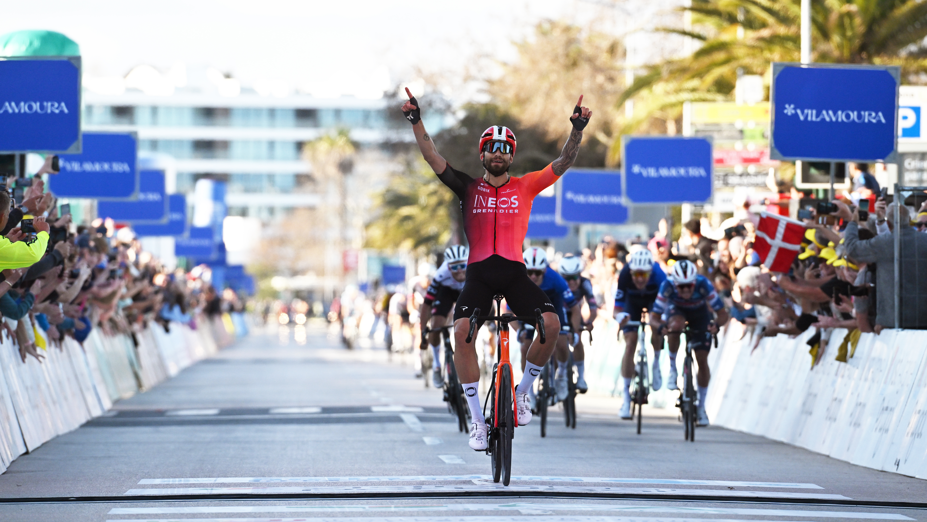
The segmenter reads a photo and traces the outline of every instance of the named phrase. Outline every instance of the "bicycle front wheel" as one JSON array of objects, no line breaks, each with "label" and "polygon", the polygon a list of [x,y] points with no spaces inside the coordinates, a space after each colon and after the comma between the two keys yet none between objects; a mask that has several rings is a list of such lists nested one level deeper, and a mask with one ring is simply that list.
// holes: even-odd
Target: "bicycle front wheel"
[{"label": "bicycle front wheel", "polygon": [[[502,437],[500,435],[501,427],[495,428],[495,419],[500,413],[496,406],[496,400],[495,385],[490,387],[490,395],[489,399],[491,406],[490,416],[488,420],[490,424],[489,437],[489,447],[491,455],[493,482],[497,484],[501,480],[503,468],[503,457],[504,449],[501,442]],[[500,399],[499,404],[499,408],[503,408],[503,403]]]},{"label": "bicycle front wheel", "polygon": [[536,401],[539,418],[540,428],[540,434],[542,438],[546,437],[546,427],[548,408],[550,399],[549,378],[549,365],[545,365],[540,376],[537,397]]},{"label": "bicycle front wheel", "polygon": [[504,425],[500,426],[500,446],[502,449],[502,462],[503,466],[502,475],[502,481],[504,486],[508,486],[510,482],[512,468],[511,464],[512,456],[512,441],[514,437],[515,422],[514,415],[514,399],[511,394],[512,386],[512,377],[510,374],[510,369],[507,365],[502,372],[502,380],[500,388],[500,406],[501,410],[504,414]]}]

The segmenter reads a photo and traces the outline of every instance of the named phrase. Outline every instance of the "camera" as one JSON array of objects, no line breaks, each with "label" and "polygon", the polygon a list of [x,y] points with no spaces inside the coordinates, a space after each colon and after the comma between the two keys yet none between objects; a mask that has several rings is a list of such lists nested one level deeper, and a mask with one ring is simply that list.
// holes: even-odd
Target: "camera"
[{"label": "camera", "polygon": [[33,219],[22,219],[20,225],[21,230],[25,233],[32,234],[36,233],[34,226]]},{"label": "camera", "polygon": [[799,209],[797,216],[799,220],[810,220],[814,218],[814,214],[811,209],[805,208],[807,209]]},{"label": "camera", "polygon": [[69,273],[69,278],[72,279],[76,279],[80,274],[80,270],[78,269],[72,269]]},{"label": "camera", "polygon": [[837,212],[837,207],[834,203],[826,201],[819,201],[816,205],[816,211],[819,216],[826,214],[831,214]]}]

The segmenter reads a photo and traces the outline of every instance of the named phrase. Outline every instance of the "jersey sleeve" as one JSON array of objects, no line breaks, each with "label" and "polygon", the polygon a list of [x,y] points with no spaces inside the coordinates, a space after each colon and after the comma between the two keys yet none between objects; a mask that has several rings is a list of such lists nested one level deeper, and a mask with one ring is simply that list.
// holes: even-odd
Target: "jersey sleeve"
[{"label": "jersey sleeve", "polygon": [[437,278],[433,278],[426,291],[424,299],[424,303],[427,305],[431,305],[434,301],[437,294],[438,289],[440,285],[437,280]]},{"label": "jersey sleeve", "polygon": [[448,162],[446,168],[443,172],[437,175],[440,180],[457,195],[458,199],[464,201],[466,197],[466,187],[474,180],[468,175],[455,169]]},{"label": "jersey sleeve", "polygon": [[548,267],[545,279],[550,276],[553,280],[554,292],[560,296],[561,296],[563,304],[566,308],[571,308],[575,305],[577,301],[576,297],[570,289],[569,286],[560,274]]},{"label": "jersey sleeve", "polygon": [[585,297],[588,306],[590,310],[598,310],[598,305],[594,296],[594,290],[591,282],[587,279],[583,279],[581,284]]},{"label": "jersey sleeve", "polygon": [[653,313],[661,314],[666,310],[669,305],[672,294],[674,290],[672,283],[665,280],[660,286],[654,304]]},{"label": "jersey sleeve", "polygon": [[558,178],[553,171],[551,164],[548,164],[544,169],[526,174],[521,179],[525,186],[526,193],[532,198],[536,196],[542,191],[556,182]]},{"label": "jersey sleeve", "polygon": [[630,272],[623,267],[621,272],[620,272],[614,298],[615,300],[614,305],[617,309],[619,307],[626,311],[627,307],[627,302],[630,278]]}]

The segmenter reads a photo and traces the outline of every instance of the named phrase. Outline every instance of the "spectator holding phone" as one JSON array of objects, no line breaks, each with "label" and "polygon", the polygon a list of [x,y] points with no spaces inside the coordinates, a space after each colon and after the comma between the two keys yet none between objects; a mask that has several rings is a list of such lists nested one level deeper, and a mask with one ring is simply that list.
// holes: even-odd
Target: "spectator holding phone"
[{"label": "spectator holding phone", "polygon": [[[13,228],[4,237],[0,238],[0,269],[29,267],[39,261],[45,253],[48,245],[49,235],[49,226],[41,216],[33,219],[32,225],[35,231],[34,235],[26,234],[19,228]],[[5,229],[10,213],[10,197],[6,192],[0,191],[0,229]]]}]

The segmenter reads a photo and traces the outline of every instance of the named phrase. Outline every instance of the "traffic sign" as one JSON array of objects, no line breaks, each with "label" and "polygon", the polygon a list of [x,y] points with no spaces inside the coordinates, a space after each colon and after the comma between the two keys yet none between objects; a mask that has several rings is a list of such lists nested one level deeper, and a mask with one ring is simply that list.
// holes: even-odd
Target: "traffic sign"
[{"label": "traffic sign", "polygon": [[586,169],[570,169],[558,183],[556,215],[558,223],[611,224],[622,224],[628,220],[628,210],[622,199],[622,177],[619,171],[590,170]]},{"label": "traffic sign", "polygon": [[187,214],[186,197],[182,194],[172,194],[167,197],[168,203],[169,217],[167,222],[162,224],[141,224],[131,226],[138,237],[172,236],[182,236],[186,234],[187,226]]},{"label": "traffic sign", "polygon": [[81,57],[44,57],[38,58],[0,57],[0,152],[7,153],[29,152],[76,153],[81,151]]},{"label": "traffic sign", "polygon": [[527,231],[526,238],[537,239],[562,238],[568,235],[569,231],[569,227],[556,224],[556,197],[544,197],[538,196],[533,201]]},{"label": "traffic sign", "polygon": [[153,224],[165,224],[169,218],[168,203],[165,188],[165,172],[158,170],[141,170],[139,174],[139,191],[136,199],[124,201],[99,201],[97,213],[100,217],[108,217],[118,222],[127,222]]},{"label": "traffic sign", "polygon": [[713,161],[711,140],[706,138],[643,136],[625,136],[622,141],[625,185],[627,198],[632,204],[659,204],[704,203],[712,198],[712,175]]},{"label": "traffic sign", "polygon": [[772,69],[771,103],[772,109],[771,156],[781,160],[852,161],[868,162],[873,161],[895,162],[897,157],[897,127],[900,68],[896,66],[877,66],[774,63]]},{"label": "traffic sign", "polygon": [[59,197],[88,198],[105,200],[110,199],[134,199],[138,191],[137,152],[137,139],[135,133],[83,133],[81,154],[60,155],[60,173],[49,177],[49,190]]}]

